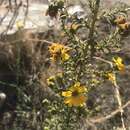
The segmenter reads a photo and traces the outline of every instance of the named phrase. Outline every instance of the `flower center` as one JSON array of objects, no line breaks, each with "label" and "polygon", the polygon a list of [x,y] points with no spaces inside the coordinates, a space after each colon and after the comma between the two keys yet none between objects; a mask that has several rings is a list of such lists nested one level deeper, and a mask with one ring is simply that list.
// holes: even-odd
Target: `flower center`
[{"label": "flower center", "polygon": [[74,97],[79,95],[79,92],[76,90],[72,92],[72,96],[74,96]]}]

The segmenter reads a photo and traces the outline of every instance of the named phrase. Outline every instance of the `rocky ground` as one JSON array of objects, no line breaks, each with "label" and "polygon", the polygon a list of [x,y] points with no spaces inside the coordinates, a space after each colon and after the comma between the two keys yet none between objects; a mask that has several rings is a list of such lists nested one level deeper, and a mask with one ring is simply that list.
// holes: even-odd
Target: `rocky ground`
[{"label": "rocky ground", "polygon": [[[36,0],[30,0],[29,3],[28,14],[26,18],[26,22],[24,28],[27,29],[34,29],[38,31],[46,31],[48,28],[49,25],[50,27],[52,23],[51,23],[49,18],[46,16],[45,15],[48,3],[48,1],[46,0],[42,0],[44,1],[39,0],[35,1]],[[20,7],[16,20],[16,21],[13,26],[8,29],[8,34],[11,34],[17,31],[16,23],[23,20],[26,12],[26,10],[24,6],[24,5],[28,4],[26,2],[26,0],[22,0],[22,2],[23,6]],[[122,2],[128,4],[130,4],[130,1],[128,0],[102,0],[102,4],[105,8],[109,8],[113,6],[116,3]],[[3,26],[0,26],[0,33],[1,33],[6,30],[11,19],[13,15],[13,12],[9,12],[8,14],[1,24]],[[67,3],[70,6],[72,6],[70,10],[76,11],[78,9],[73,7],[75,5],[86,4],[86,0],[72,0],[70,1],[68,0]],[[1,6],[0,7],[0,17],[1,21],[2,19],[6,14],[8,9],[7,8],[7,3]],[[19,5],[19,2],[18,3]]]}]

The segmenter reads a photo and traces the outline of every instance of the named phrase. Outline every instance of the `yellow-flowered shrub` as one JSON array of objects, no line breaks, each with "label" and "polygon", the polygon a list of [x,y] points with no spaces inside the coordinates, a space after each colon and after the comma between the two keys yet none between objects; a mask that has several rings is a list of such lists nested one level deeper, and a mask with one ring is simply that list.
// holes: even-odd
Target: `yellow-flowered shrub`
[{"label": "yellow-flowered shrub", "polygon": [[[62,74],[58,79],[56,75],[54,77],[48,77],[47,81],[48,85],[53,85],[53,90],[58,98],[58,100],[53,102],[49,104],[52,108],[54,107],[56,115],[52,114],[48,119],[50,123],[46,123],[45,128],[52,129],[51,125],[56,127],[56,121],[59,129],[64,130],[80,130],[82,127],[79,125],[81,121],[85,119],[91,115],[93,115],[93,110],[89,111],[87,104],[88,104],[89,94],[95,89],[101,86],[108,81],[112,82],[113,86],[117,87],[117,77],[121,72],[125,72],[125,65],[122,58],[116,55],[113,55],[113,51],[117,52],[121,46],[121,41],[122,35],[127,34],[129,29],[129,25],[127,25],[127,18],[123,16],[118,15],[118,11],[117,13],[113,12],[100,13],[100,0],[89,0],[88,3],[91,11],[87,18],[78,18],[78,16],[69,14],[65,5],[63,7],[63,1],[61,9],[58,5],[59,1],[55,1],[47,10],[50,17],[59,17],[61,21],[61,27],[62,37],[66,38],[63,43],[59,42],[50,44],[48,48],[50,55],[50,62],[61,68]],[[98,33],[102,30],[96,26],[104,20],[108,21],[107,25],[113,26],[112,30],[105,34],[103,33]],[[119,105],[121,104],[119,99],[121,98],[119,92],[117,97]],[[54,9],[57,11],[54,14]],[[100,109],[95,108],[95,111]]]}]

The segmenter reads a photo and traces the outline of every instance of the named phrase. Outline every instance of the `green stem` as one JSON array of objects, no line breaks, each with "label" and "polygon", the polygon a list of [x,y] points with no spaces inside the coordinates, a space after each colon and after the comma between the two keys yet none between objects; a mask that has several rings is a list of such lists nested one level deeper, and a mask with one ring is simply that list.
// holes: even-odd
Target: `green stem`
[{"label": "green stem", "polygon": [[95,44],[94,36],[95,26],[97,19],[99,8],[100,4],[100,0],[96,0],[94,10],[92,12],[93,17],[92,20],[89,31],[88,42],[88,43],[91,47],[91,58],[94,54],[94,50],[95,52],[94,48]]}]

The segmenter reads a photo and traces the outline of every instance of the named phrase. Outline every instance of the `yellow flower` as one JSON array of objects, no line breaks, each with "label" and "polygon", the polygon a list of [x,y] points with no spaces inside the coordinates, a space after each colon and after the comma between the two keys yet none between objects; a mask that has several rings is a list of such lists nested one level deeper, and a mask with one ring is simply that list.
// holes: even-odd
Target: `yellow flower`
[{"label": "yellow flower", "polygon": [[115,20],[114,22],[119,25],[119,24],[123,24],[126,23],[126,18],[123,16],[118,16]]},{"label": "yellow flower", "polygon": [[50,85],[54,85],[55,83],[54,84],[55,78],[55,76],[52,76],[48,78],[47,81],[47,83],[50,87]]},{"label": "yellow flower", "polygon": [[72,33],[76,33],[76,31],[82,26],[80,24],[74,23],[69,23],[65,26],[65,30],[66,29],[72,32]]},{"label": "yellow flower", "polygon": [[116,77],[114,73],[110,72],[106,74],[108,75],[107,76],[109,80],[113,83],[117,82],[116,81]]},{"label": "yellow flower", "polygon": [[49,51],[51,55],[51,60],[54,61],[55,61],[59,59],[63,62],[69,59],[70,57],[71,56],[67,53],[70,51],[70,48],[58,43],[54,43],[49,47]]},{"label": "yellow flower", "polygon": [[74,22],[71,26],[71,28],[74,32],[75,31],[81,26],[78,24],[74,24]]},{"label": "yellow flower", "polygon": [[24,22],[20,20],[16,22],[16,25],[17,29],[20,29],[24,27]]},{"label": "yellow flower", "polygon": [[127,22],[123,24],[119,24],[118,26],[121,30],[126,31],[130,29],[130,23]]},{"label": "yellow flower", "polygon": [[125,70],[125,65],[121,62],[123,62],[122,58],[118,57],[117,58],[113,58],[113,60],[119,71],[124,72]]},{"label": "yellow flower", "polygon": [[64,48],[61,52],[61,59],[63,62],[69,59],[70,57],[70,55],[66,52],[65,52]]},{"label": "yellow flower", "polygon": [[85,86],[81,86],[80,83],[81,82],[76,82],[73,86],[68,89],[68,91],[66,91],[62,92],[62,96],[66,97],[65,98],[64,103],[71,107],[72,106],[83,106],[85,104],[86,100],[86,96],[83,94],[88,91],[87,90]]}]

